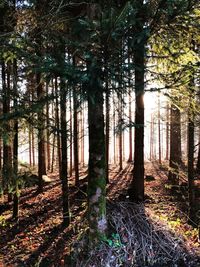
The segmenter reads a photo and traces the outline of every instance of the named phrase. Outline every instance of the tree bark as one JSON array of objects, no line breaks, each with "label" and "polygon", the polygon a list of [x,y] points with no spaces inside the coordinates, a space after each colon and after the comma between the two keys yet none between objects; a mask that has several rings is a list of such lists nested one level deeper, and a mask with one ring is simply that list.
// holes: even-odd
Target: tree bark
[{"label": "tree bark", "polygon": [[180,122],[181,118],[180,111],[172,102],[171,107],[170,126],[170,156],[169,165],[170,169],[168,177],[169,181],[174,185],[177,185],[179,182],[179,170],[181,162],[181,127]]},{"label": "tree bark", "polygon": [[[135,113],[135,125],[136,123],[135,131],[134,154],[134,160],[133,179],[131,185],[131,187],[129,191],[131,200],[139,202],[144,200],[144,84],[145,62],[144,58],[145,56],[145,49],[146,37],[144,33],[144,37],[139,40],[135,44],[134,50],[135,72],[135,94],[136,98]],[[136,36],[139,32],[140,35],[143,31],[143,23],[139,20],[140,15],[139,12],[136,16]],[[138,10],[141,10],[143,5],[143,0],[138,0]]]},{"label": "tree bark", "polygon": [[101,70],[93,68],[90,64],[88,70],[92,78],[91,83],[87,85],[88,93],[88,112],[89,134],[89,158],[88,181],[88,210],[89,232],[89,239],[91,245],[97,243],[100,239],[104,237],[107,228],[106,211],[106,187],[105,164],[105,145],[104,126],[103,103],[103,91],[100,84],[99,85],[97,77],[100,77],[99,71]]},{"label": "tree bark", "polygon": [[74,161],[75,179],[75,186],[79,186],[79,154],[78,137],[78,111],[77,113],[78,105],[77,93],[76,90],[77,90],[74,86],[73,91],[73,111],[74,109],[73,116],[73,134],[74,152]]},{"label": "tree bark", "polygon": [[[13,200],[13,217],[14,219],[18,219],[19,207],[19,197],[18,178],[18,127],[18,119],[15,119],[14,124],[14,133],[13,152],[13,163],[14,181],[14,187],[15,185]],[[13,65],[13,83],[14,101],[14,109],[17,113],[18,102],[18,98],[17,81],[17,64],[16,60],[14,60]]]},{"label": "tree bark", "polygon": [[[9,186],[11,186],[13,175],[12,170],[12,144],[10,135],[11,131],[10,121],[6,120],[5,121],[3,125],[4,136],[3,143],[3,189],[8,192],[9,188]],[[2,60],[2,88],[3,108],[3,114],[6,115],[10,112],[10,63],[7,63],[7,71],[4,60]],[[9,192],[8,195],[8,201],[12,200],[11,194]],[[7,78],[6,76],[7,73]]]}]

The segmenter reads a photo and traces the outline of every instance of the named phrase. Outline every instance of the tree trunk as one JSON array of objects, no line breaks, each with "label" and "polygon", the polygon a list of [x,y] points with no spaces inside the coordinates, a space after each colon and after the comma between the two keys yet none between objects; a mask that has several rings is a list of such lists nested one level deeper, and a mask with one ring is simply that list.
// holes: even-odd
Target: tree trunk
[{"label": "tree trunk", "polygon": [[198,151],[198,155],[196,167],[196,172],[199,176],[200,174],[200,128],[199,131],[199,140]]},{"label": "tree trunk", "polygon": [[181,162],[181,128],[180,121],[181,117],[180,115],[180,111],[172,102],[171,107],[170,126],[170,158],[169,165],[170,169],[168,177],[169,181],[174,185],[177,185],[179,182],[179,169]]},{"label": "tree trunk", "polygon": [[[11,194],[8,193],[9,187],[10,185],[11,187],[13,173],[12,172],[12,146],[11,139],[10,135],[11,131],[10,121],[6,120],[5,121],[3,125],[4,136],[3,141],[3,189],[7,191],[8,195],[8,201],[12,200]],[[10,67],[8,62],[7,64],[7,71],[6,68],[5,63],[6,62],[2,61],[2,88],[3,108],[3,114],[6,115],[10,112]],[[7,85],[6,82],[6,72],[7,74]]]},{"label": "tree trunk", "polygon": [[73,120],[73,134],[74,152],[74,161],[75,179],[75,186],[79,186],[79,154],[78,137],[78,111],[77,113],[78,105],[77,93],[76,90],[77,90],[74,86],[73,91],[73,111],[74,109],[73,115],[74,119]]},{"label": "tree trunk", "polygon": [[167,101],[166,114],[167,119],[166,124],[166,155],[165,159],[168,160],[169,160],[169,104]]},{"label": "tree trunk", "polygon": [[[14,181],[14,187],[15,185],[13,200],[13,218],[18,219],[19,207],[19,197],[18,178],[18,119],[15,119],[14,124],[14,133],[13,152],[13,163]],[[17,81],[17,64],[16,60],[14,60],[13,65],[13,83],[14,101],[14,109],[17,113],[18,100]]]},{"label": "tree trunk", "polygon": [[72,116],[73,118],[72,113],[72,107],[71,94],[70,96],[70,171],[69,169],[70,174],[69,172],[70,177],[72,176],[73,166],[73,157],[72,159],[73,153],[73,137],[72,122]]},{"label": "tree trunk", "polygon": [[132,162],[133,161],[133,157],[132,144],[133,144],[132,139],[133,139],[132,134],[132,100],[131,93],[131,89],[129,89],[129,155],[128,162]]},{"label": "tree trunk", "polygon": [[61,82],[61,86],[60,90],[61,98],[60,104],[61,114],[61,144],[62,148],[61,153],[62,153],[61,160],[61,175],[62,189],[63,209],[63,224],[66,226],[68,226],[70,221],[69,218],[69,213],[68,194],[68,187],[67,168],[67,131],[66,112],[66,98],[67,94],[66,91],[65,84],[62,80]]},{"label": "tree trunk", "polygon": [[118,110],[118,127],[119,145],[118,147],[119,151],[119,170],[120,172],[123,168],[122,152],[123,148],[122,147],[122,101],[121,97],[119,97]]},{"label": "tree trunk", "polygon": [[[135,125],[136,123],[135,131],[134,154],[134,160],[133,179],[131,184],[130,193],[130,199],[134,201],[144,201],[144,81],[145,63],[144,59],[145,55],[145,33],[144,37],[139,40],[135,44],[134,50],[135,72],[135,93],[136,97],[135,114]],[[137,21],[136,26],[136,34],[141,34],[143,31],[143,24],[137,17],[141,15],[138,13],[136,16]],[[138,0],[138,10],[142,10],[141,9],[143,5],[143,0]]]},{"label": "tree trunk", "polygon": [[89,239],[91,245],[98,242],[102,238],[105,236],[105,232],[107,228],[106,211],[106,188],[105,165],[105,145],[104,126],[103,103],[103,91],[101,87],[98,83],[98,77],[102,77],[99,73],[99,69],[93,69],[91,65],[88,70],[92,78],[92,82],[87,85],[88,93],[88,112],[89,134],[89,158],[88,181],[88,210],[89,232]]},{"label": "tree trunk", "polygon": [[[47,156],[47,170],[49,171],[51,166],[50,161],[50,133],[49,128],[50,124],[49,111],[49,101],[47,98],[46,107],[46,136],[47,140],[46,144]],[[48,84],[46,81],[46,94],[48,98]]]},{"label": "tree trunk", "polygon": [[[46,162],[45,143],[45,121],[44,108],[43,105],[38,113],[38,177],[39,181],[38,186],[38,192],[42,192],[43,190],[43,181],[42,176],[45,175],[46,175]],[[36,74],[37,94],[38,102],[42,101],[44,98],[45,93],[43,84],[42,83],[41,74],[39,73]]]},{"label": "tree trunk", "polygon": [[160,114],[160,92],[158,92],[158,142],[159,158],[159,164],[163,163],[161,161],[162,156],[161,149],[161,124],[160,119],[161,121]]},{"label": "tree trunk", "polygon": [[58,87],[57,76],[55,79],[55,94],[56,98],[55,113],[56,122],[55,122],[57,137],[57,157],[58,159],[59,173],[61,177],[61,153],[60,136],[60,125],[59,112],[59,108],[58,91]]},{"label": "tree trunk", "polygon": [[193,75],[191,75],[191,80],[189,86],[189,94],[190,92],[189,99],[188,118],[188,185],[189,205],[189,219],[191,223],[191,224],[195,225],[196,217],[196,209],[195,204],[196,206],[195,195],[194,175],[194,136],[195,128],[194,124],[195,116],[194,106],[195,90],[194,86],[195,87]]},{"label": "tree trunk", "polygon": [[106,122],[105,129],[106,127],[105,132],[106,132],[105,141],[105,145],[106,149],[105,150],[106,166],[106,180],[108,184],[109,182],[109,149],[110,133],[110,107],[109,98],[108,85],[108,81],[106,81],[106,85],[107,89],[106,94],[106,104],[105,102],[106,110]]}]

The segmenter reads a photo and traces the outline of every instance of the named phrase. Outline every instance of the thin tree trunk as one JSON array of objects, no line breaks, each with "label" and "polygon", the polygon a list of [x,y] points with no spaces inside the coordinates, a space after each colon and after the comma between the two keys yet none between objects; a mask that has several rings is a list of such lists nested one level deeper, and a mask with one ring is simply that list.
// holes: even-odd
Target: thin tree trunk
[{"label": "thin tree trunk", "polygon": [[131,90],[129,87],[129,155],[128,162],[132,162],[133,160],[133,152],[132,149],[133,151],[132,147],[133,145],[132,138],[133,140],[132,133],[132,103]]},{"label": "thin tree trunk", "polygon": [[161,156],[162,158],[161,151],[161,124],[160,119],[161,121],[160,116],[160,92],[158,92],[158,142],[159,158],[159,164],[161,164]]},{"label": "thin tree trunk", "polygon": [[56,123],[55,121],[56,126],[57,138],[57,154],[59,170],[59,174],[61,175],[61,153],[60,136],[60,125],[59,112],[59,108],[58,93],[58,89],[57,76],[55,79],[55,92],[56,100],[55,113]]},{"label": "thin tree trunk", "polygon": [[[5,121],[3,127],[5,138],[4,136],[3,145],[3,189],[4,189],[8,192],[9,186],[10,185],[11,185],[13,173],[12,175],[12,146],[11,142],[10,133],[11,129],[9,121]],[[6,69],[5,63],[2,59],[2,86],[3,106],[3,114],[6,115],[10,112],[10,67],[8,62],[7,66],[7,72]],[[8,198],[8,202],[12,200],[11,194],[8,193]],[[6,82],[6,72],[7,74],[7,85]]]},{"label": "thin tree trunk", "polygon": [[61,99],[60,103],[61,117],[61,144],[62,148],[61,153],[62,153],[61,160],[61,175],[62,189],[63,209],[63,222],[64,226],[68,226],[70,221],[69,217],[69,213],[68,194],[68,186],[67,167],[67,130],[66,111],[66,99],[67,95],[65,86],[65,82],[61,80],[61,86],[60,91]]},{"label": "thin tree trunk", "polygon": [[52,151],[52,156],[51,169],[51,173],[53,173],[54,169],[55,154],[55,147],[56,139],[56,135],[54,132],[53,136],[53,140]]},{"label": "thin tree trunk", "polygon": [[110,133],[110,107],[109,98],[108,85],[108,81],[106,81],[106,104],[105,102],[106,110],[106,122],[105,129],[106,127],[105,132],[106,132],[105,139],[105,145],[106,149],[105,150],[106,166],[106,180],[108,184],[109,182],[109,149]]},{"label": "thin tree trunk", "polygon": [[[19,197],[18,178],[18,119],[15,119],[14,124],[14,133],[13,152],[13,166],[14,178],[15,184],[14,182],[15,187],[15,190],[13,198],[13,218],[18,219],[19,207]],[[13,65],[13,83],[14,101],[14,107],[15,111],[17,111],[18,101],[17,81],[17,64],[16,60],[14,60]]]},{"label": "thin tree trunk", "polygon": [[119,152],[119,170],[120,172],[123,168],[122,152],[122,100],[120,96],[119,100],[118,113],[118,127],[119,131],[118,136],[119,134],[119,148],[118,146]]},{"label": "thin tree trunk", "polygon": [[70,94],[70,171],[69,169],[70,173],[69,174],[71,178],[72,174],[73,168],[73,157],[72,159],[73,155],[73,136],[72,121],[72,116],[73,118],[72,113],[72,98]]},{"label": "thin tree trunk", "polygon": [[196,167],[196,172],[199,176],[200,174],[200,127],[199,130],[199,140],[198,151],[198,155]]},{"label": "thin tree trunk", "polygon": [[166,160],[169,160],[169,104],[167,101],[166,114],[167,119],[166,124],[166,158],[165,156]]},{"label": "thin tree trunk", "polygon": [[194,123],[195,117],[194,109],[195,87],[193,75],[191,75],[191,80],[189,86],[189,91],[190,95],[189,100],[188,119],[188,185],[189,205],[189,219],[192,224],[195,224],[196,218],[196,209],[195,204],[196,206],[195,195],[194,175],[194,137],[195,127]]},{"label": "thin tree trunk", "polygon": [[[51,166],[50,161],[50,133],[49,128],[50,124],[49,111],[49,101],[47,98],[46,107],[46,128],[47,126],[46,130],[46,134],[47,140],[46,144],[47,156],[47,170],[49,171]],[[48,97],[48,84],[46,81],[46,94]]]},{"label": "thin tree trunk", "polygon": [[[45,121],[44,108],[42,107],[38,113],[38,177],[39,181],[38,186],[38,192],[42,192],[43,190],[43,180],[42,176],[45,175],[46,175],[46,162],[45,143]],[[37,95],[38,101],[42,101],[44,98],[44,93],[45,95],[44,89],[41,78],[41,74],[37,72],[36,77],[37,91]]]},{"label": "thin tree trunk", "polygon": [[[73,134],[74,152],[74,161],[75,179],[75,185],[78,186],[79,186],[79,154],[78,137],[78,111],[77,113],[78,106],[77,91],[76,93],[77,88],[74,87],[73,90],[73,111],[74,109],[73,116]],[[74,61],[76,60],[74,59],[73,59]],[[74,63],[75,65],[75,62]]]},{"label": "thin tree trunk", "polygon": [[171,108],[170,125],[170,158],[169,165],[170,169],[169,173],[168,178],[172,183],[173,185],[177,185],[179,182],[179,170],[181,162],[181,133],[180,118],[181,120],[180,114],[180,110],[173,104],[171,104]]}]

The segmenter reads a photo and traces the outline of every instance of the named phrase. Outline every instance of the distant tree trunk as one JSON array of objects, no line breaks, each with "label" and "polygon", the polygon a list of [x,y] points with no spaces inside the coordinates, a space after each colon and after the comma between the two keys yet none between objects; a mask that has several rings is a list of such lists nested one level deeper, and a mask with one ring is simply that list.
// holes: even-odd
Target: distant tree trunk
[{"label": "distant tree trunk", "polygon": [[199,176],[200,174],[200,127],[199,130],[199,140],[198,151],[198,155],[196,167],[196,172]]},{"label": "distant tree trunk", "polygon": [[53,173],[54,169],[55,154],[55,147],[56,139],[56,135],[54,132],[53,137],[52,151],[51,164],[51,173]]},{"label": "distant tree trunk", "polygon": [[[11,184],[13,176],[12,169],[12,144],[10,135],[11,131],[10,121],[5,120],[5,121],[3,125],[4,136],[3,143],[3,188],[8,192],[9,187]],[[7,71],[6,68],[5,63],[2,59],[2,88],[3,108],[3,114],[7,116],[10,111],[10,63],[7,63]],[[11,194],[8,193],[8,201],[12,200]],[[6,81],[6,72],[7,74],[7,84]]]},{"label": "distant tree trunk", "polygon": [[73,163],[72,159],[73,161],[72,155],[73,157],[73,144],[72,146],[73,142],[73,137],[72,122],[72,116],[73,118],[72,113],[72,100],[71,100],[72,98],[70,94],[70,167],[69,174],[70,178],[72,175],[73,167]]},{"label": "distant tree trunk", "polygon": [[70,221],[69,218],[69,213],[68,194],[68,187],[67,168],[67,130],[66,111],[66,99],[67,95],[65,86],[65,82],[61,80],[61,84],[60,93],[61,97],[60,101],[61,119],[61,144],[62,148],[61,153],[62,153],[61,160],[61,175],[62,189],[63,209],[63,225],[68,226]]},{"label": "distant tree trunk", "polygon": [[[3,160],[2,155],[3,150],[2,147],[3,149],[2,144],[2,135],[0,132],[0,171],[2,171],[2,167],[3,163],[2,165],[2,158]],[[0,114],[1,116],[3,111],[2,108],[2,97],[1,95],[0,102]]]},{"label": "distant tree trunk", "polygon": [[[2,138],[0,134],[0,171],[2,171]],[[0,114],[1,114],[1,113],[0,112]]]},{"label": "distant tree trunk", "polygon": [[132,144],[133,143],[132,140],[133,136],[132,138],[132,100],[131,93],[131,89],[129,89],[129,155],[128,162],[132,162],[133,161],[133,157]]},{"label": "distant tree trunk", "polygon": [[55,112],[55,116],[56,120],[55,125],[56,123],[57,140],[57,157],[58,159],[59,173],[61,177],[61,153],[60,136],[60,125],[59,112],[59,108],[58,91],[58,81],[56,76],[55,78],[55,95],[56,99]]},{"label": "distant tree trunk", "polygon": [[151,114],[150,129],[150,162],[153,158],[153,114]]},{"label": "distant tree trunk", "polygon": [[119,144],[118,148],[119,150],[119,170],[120,172],[123,168],[122,152],[122,148],[123,150],[122,145],[122,101],[121,97],[119,97],[118,110],[118,128]]},{"label": "distant tree trunk", "polygon": [[85,141],[84,134],[85,136],[84,129],[84,120],[85,122],[84,117],[84,102],[82,107],[81,114],[81,157],[82,167],[86,166],[85,165],[85,159],[84,155],[85,151],[85,143],[84,139]]},{"label": "distant tree trunk", "polygon": [[169,104],[167,101],[166,114],[166,119],[167,117],[166,122],[166,155],[165,159],[168,160],[169,160]]},{"label": "distant tree trunk", "polygon": [[[62,71],[60,74],[60,115],[61,129],[60,127],[61,133],[61,165],[60,176],[62,188],[62,195],[63,221],[63,225],[67,227],[69,225],[70,221],[69,209],[68,192],[68,175],[67,154],[67,137],[68,139],[67,132],[67,108],[66,104],[67,98],[67,90],[66,86],[65,77],[62,76]],[[60,46],[58,48],[57,61],[58,67],[59,65],[61,69],[64,69],[65,65],[65,47],[61,40]]]},{"label": "distant tree trunk", "polygon": [[88,180],[88,211],[89,233],[89,239],[91,245],[98,242],[101,238],[105,236],[105,232],[107,228],[106,209],[106,187],[105,164],[105,146],[104,125],[103,104],[104,100],[103,95],[103,91],[100,84],[98,84],[98,78],[96,77],[101,77],[100,68],[95,68],[90,65],[88,71],[92,77],[92,81],[87,85],[88,95],[88,112],[89,134],[89,157]]},{"label": "distant tree trunk", "polygon": [[189,85],[189,93],[190,91],[189,99],[188,118],[188,184],[189,204],[189,218],[191,223],[194,224],[196,220],[196,213],[195,215],[196,209],[195,193],[194,176],[194,131],[195,127],[194,125],[195,115],[194,106],[195,90],[194,79],[192,74],[191,76],[191,81]]},{"label": "distant tree trunk", "polygon": [[74,87],[73,90],[73,111],[74,109],[73,116],[73,134],[74,152],[74,161],[75,179],[75,185],[78,186],[79,186],[79,154],[78,137],[78,111],[77,113],[78,105],[77,93],[76,90],[78,89]]},{"label": "distant tree trunk", "polygon": [[[18,178],[18,119],[15,119],[14,124],[14,133],[13,152],[13,165],[14,179],[14,183],[15,189],[13,199],[13,218],[18,219],[19,207],[19,197]],[[14,60],[13,65],[13,83],[14,101],[14,109],[17,113],[18,103],[18,99],[17,80],[17,64],[16,60]]]},{"label": "distant tree trunk", "polygon": [[[44,108],[42,105],[42,107],[38,113],[38,177],[39,181],[38,186],[38,192],[42,192],[43,190],[43,181],[42,176],[45,175],[46,175],[46,162],[45,143],[45,121]],[[37,72],[36,77],[37,91],[37,95],[38,101],[42,101],[44,98],[45,93],[43,84],[42,83],[41,74]]]},{"label": "distant tree trunk", "polygon": [[106,180],[108,184],[109,182],[109,149],[110,133],[110,107],[109,98],[108,85],[108,81],[106,81],[106,89],[107,87],[106,96],[106,104],[105,102],[106,110],[106,123],[105,128],[106,128],[105,130],[106,134],[105,139],[106,137],[105,143],[105,147],[106,147],[105,151],[106,163]]},{"label": "distant tree trunk", "polygon": [[172,102],[171,107],[170,126],[170,156],[169,165],[170,169],[168,177],[169,181],[174,185],[177,185],[179,182],[179,169],[181,162],[181,128],[180,121],[181,117],[180,115],[180,111]]},{"label": "distant tree trunk", "polygon": [[113,145],[114,151],[113,149],[114,164],[116,164],[116,121],[115,106],[115,97],[113,93]]},{"label": "distant tree trunk", "polygon": [[162,156],[161,149],[161,124],[160,119],[161,121],[160,114],[160,107],[161,109],[160,104],[160,92],[158,92],[158,142],[159,158],[159,164],[163,163],[161,161]]},{"label": "distant tree trunk", "polygon": [[[134,50],[135,72],[135,94],[136,98],[135,113],[135,125],[136,123],[135,131],[134,154],[134,161],[133,178],[129,192],[130,194],[130,199],[134,201],[144,201],[144,84],[145,62],[145,48],[146,38],[144,33],[144,37],[139,40],[135,44]],[[141,34],[143,31],[143,24],[139,18],[138,20],[139,12],[136,16],[137,20],[136,25],[136,34]],[[137,2],[138,6],[138,10],[142,10],[141,9],[143,5],[143,0],[138,0]]]},{"label": "distant tree trunk", "polygon": [[[50,132],[49,128],[50,124],[49,111],[50,106],[49,105],[49,101],[47,98],[46,107],[46,134],[47,140],[46,144],[47,156],[47,170],[49,171],[51,167],[50,158]],[[48,84],[46,81],[46,94],[48,98]]]}]

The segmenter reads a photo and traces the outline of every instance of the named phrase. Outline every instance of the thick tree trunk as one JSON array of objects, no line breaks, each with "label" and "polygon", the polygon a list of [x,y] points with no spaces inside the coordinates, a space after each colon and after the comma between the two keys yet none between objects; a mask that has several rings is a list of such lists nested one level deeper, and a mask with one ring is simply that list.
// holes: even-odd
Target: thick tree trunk
[{"label": "thick tree trunk", "polygon": [[[144,201],[144,98],[144,81],[145,63],[144,59],[145,55],[145,33],[144,37],[136,43],[134,48],[135,72],[135,94],[136,98],[135,115],[135,125],[136,123],[135,131],[134,154],[134,162],[133,179],[131,184],[130,193],[130,199],[134,201]],[[138,20],[136,27],[137,28],[136,32],[141,34],[143,31],[143,25],[139,19]],[[139,10],[142,8],[143,2],[142,0],[138,0],[138,6]]]},{"label": "thick tree trunk", "polygon": [[174,104],[171,104],[171,108],[170,125],[170,158],[169,165],[170,169],[168,177],[169,181],[174,185],[177,185],[179,182],[179,170],[181,162],[181,127],[180,122],[181,118],[180,111]]},{"label": "thick tree trunk", "polygon": [[89,239],[91,245],[98,242],[101,238],[105,236],[105,232],[107,227],[106,212],[106,188],[105,165],[105,145],[104,126],[103,103],[103,92],[101,87],[98,83],[97,77],[100,77],[99,70],[90,68],[89,70],[93,78],[92,84],[88,85],[88,112],[89,134],[89,158],[88,181],[88,210],[89,232]]}]

